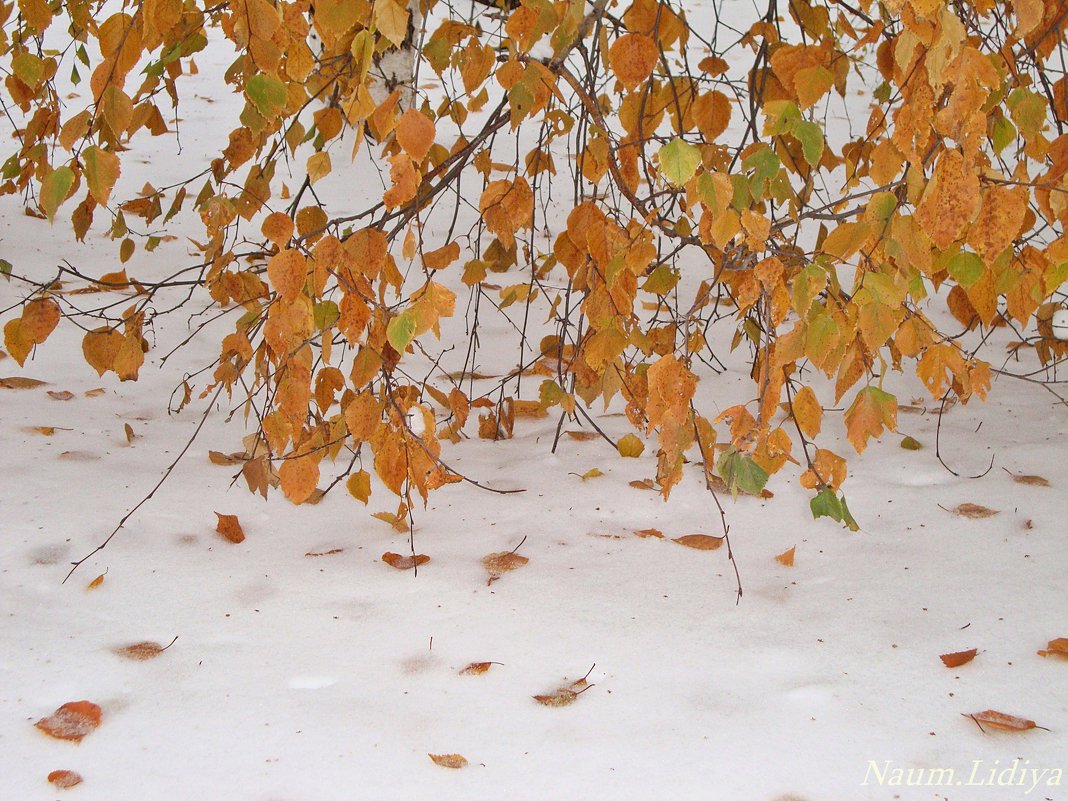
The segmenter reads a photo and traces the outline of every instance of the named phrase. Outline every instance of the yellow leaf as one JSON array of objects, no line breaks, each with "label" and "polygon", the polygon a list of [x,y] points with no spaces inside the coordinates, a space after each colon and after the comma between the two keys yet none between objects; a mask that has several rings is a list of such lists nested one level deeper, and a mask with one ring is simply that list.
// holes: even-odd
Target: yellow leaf
[{"label": "yellow leaf", "polygon": [[370,482],[370,474],[365,470],[361,470],[350,475],[346,482],[346,487],[352,496],[363,503],[367,505],[371,493]]},{"label": "yellow leaf", "polygon": [[282,490],[289,500],[295,504],[303,503],[311,497],[316,488],[320,473],[318,462],[311,456],[294,457],[286,458],[279,469],[279,475]]},{"label": "yellow leaf", "polygon": [[434,142],[436,131],[434,122],[423,113],[415,109],[409,109],[401,117],[396,130],[396,136],[397,142],[411,158],[421,163],[426,156]]},{"label": "yellow leaf", "polygon": [[310,155],[307,161],[306,168],[309,181],[313,184],[317,182],[330,173],[332,168],[331,158],[328,152],[323,151]]},{"label": "yellow leaf", "polygon": [[270,259],[267,266],[268,277],[272,286],[285,302],[291,303],[302,293],[307,277],[308,267],[307,260],[303,254],[296,250],[284,250]]},{"label": "yellow leaf", "polygon": [[637,33],[627,33],[615,40],[608,52],[608,62],[613,72],[626,89],[631,90],[648,79],[659,59],[659,51],[653,39],[648,36]]},{"label": "yellow leaf", "polygon": [[453,769],[460,769],[465,767],[469,764],[467,759],[459,754],[428,754],[431,760],[436,764],[442,767]]},{"label": "yellow leaf", "polygon": [[274,212],[267,217],[262,224],[261,231],[265,237],[281,249],[287,244],[294,231],[294,223],[290,215],[280,212]]},{"label": "yellow leaf", "polygon": [[644,450],[644,445],[640,439],[632,433],[624,436],[617,443],[617,449],[621,456],[626,457],[635,458],[641,455]]}]

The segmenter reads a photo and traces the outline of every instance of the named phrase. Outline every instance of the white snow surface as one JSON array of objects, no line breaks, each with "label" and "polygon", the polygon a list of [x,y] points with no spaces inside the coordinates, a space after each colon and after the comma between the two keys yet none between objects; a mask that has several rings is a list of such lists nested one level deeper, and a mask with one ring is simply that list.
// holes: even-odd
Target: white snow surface
[{"label": "white snow surface", "polygon": [[[366,509],[338,487],[316,506],[294,508],[276,490],[266,502],[208,461],[207,450],[238,451],[245,429],[220,405],[168,480],[113,539],[63,583],[71,562],[91,552],[156,482],[196,429],[205,400],[169,416],[166,401],[181,375],[211,361],[215,326],[160,368],[160,358],[188,333],[186,313],[159,319],[140,382],[100,378],[81,359],[78,332],[63,325],[21,371],[10,358],[0,361],[0,376],[27,375],[50,382],[34,390],[0,390],[3,481],[0,532],[0,800],[293,801],[520,799],[691,799],[705,801],[848,801],[863,799],[1067,799],[1068,662],[1035,655],[1050,639],[1068,636],[1066,477],[1067,412],[1039,385],[1002,379],[988,402],[953,407],[941,419],[941,452],[949,465],[971,479],[953,475],[935,458],[937,404],[899,418],[899,429],[852,460],[845,495],[863,530],[855,534],[812,516],[793,469],[772,480],[773,499],[723,499],[744,594],[739,602],[726,548],[706,553],[674,544],[673,536],[721,533],[718,515],[693,466],[668,503],[627,483],[655,474],[655,446],[638,459],[620,459],[605,442],[564,438],[551,454],[556,418],[517,421],[515,439],[494,444],[474,438],[444,449],[445,460],[481,484],[524,492],[504,496],[465,483],[440,489],[416,515],[415,549],[433,558],[414,575],[383,564],[383,552],[408,553],[408,537],[369,515],[396,507],[380,486]],[[113,268],[114,246],[98,233],[76,248],[64,224],[29,219],[10,196],[0,204],[3,255],[20,270],[44,276],[63,257],[95,276]],[[123,185],[135,191],[147,178],[158,186],[196,161],[197,147],[215,148],[233,103],[205,82],[214,104],[184,103],[183,155],[165,138],[124,163]],[[64,703],[85,698],[103,707],[103,724],[78,745],[46,737],[32,725]],[[719,412],[751,391],[741,369],[702,379],[703,401]],[[1043,728],[1020,733],[983,729],[965,715],[989,709],[1033,719]],[[480,558],[521,543],[530,563],[490,584]],[[179,242],[128,264],[131,275],[149,277],[188,261]],[[591,685],[569,706],[552,709],[533,700],[587,674]],[[150,662],[126,661],[113,649],[144,640],[167,643],[175,644]],[[248,538],[237,546],[215,534],[216,512],[238,515]],[[919,380],[910,374],[885,381],[903,405],[923,394]],[[966,501],[997,509],[991,518],[973,521],[947,511]],[[76,770],[85,783],[60,791],[44,778],[55,769]],[[839,413],[827,413],[828,446],[847,454]],[[980,652],[970,664],[947,670],[938,655],[973,648]],[[627,421],[612,407],[598,422],[614,438],[628,432]],[[454,753],[470,760],[462,771],[438,767],[427,755]],[[23,286],[0,282],[0,307],[19,300]],[[1016,484],[1009,473],[1044,475],[1052,487]],[[796,564],[785,568],[773,556],[796,545]],[[483,675],[460,675],[465,664],[494,662]],[[917,452],[898,447],[905,433],[926,446]],[[634,530],[658,528],[668,539],[639,538]],[[54,401],[45,391],[72,391],[74,400]],[[579,480],[593,466],[604,476]]]}]

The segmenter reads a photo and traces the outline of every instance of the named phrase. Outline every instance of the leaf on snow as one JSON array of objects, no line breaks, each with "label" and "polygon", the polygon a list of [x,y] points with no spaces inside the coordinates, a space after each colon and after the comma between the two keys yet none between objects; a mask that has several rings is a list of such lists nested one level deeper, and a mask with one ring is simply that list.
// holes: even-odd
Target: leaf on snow
[{"label": "leaf on snow", "polygon": [[1048,487],[1051,486],[1050,482],[1042,476],[1036,475],[1032,475],[1014,474],[1012,477],[1015,482],[1027,485]]},{"label": "leaf on snow", "polygon": [[51,715],[36,722],[35,726],[46,734],[54,738],[78,742],[97,728],[101,721],[101,707],[91,702],[83,700],[63,704]]},{"label": "leaf on snow", "polygon": [[974,659],[977,654],[977,649],[973,648],[968,650],[940,655],[941,660],[947,668],[954,668],[966,664]]},{"label": "leaf on snow", "polygon": [[51,391],[47,391],[48,396],[57,401],[69,401],[75,397],[74,393],[70,392],[69,390],[55,391],[49,390]]},{"label": "leaf on snow", "polygon": [[646,479],[629,481],[629,486],[636,489],[643,490],[655,490],[655,485],[652,479]]},{"label": "leaf on snow", "polygon": [[664,535],[660,530],[653,528],[646,529],[638,530],[633,531],[635,535],[641,538],[651,538],[664,539]]},{"label": "leaf on snow", "polygon": [[1013,731],[1023,731],[1036,728],[1035,721],[1026,719],[992,710],[966,715],[982,727],[982,723],[995,728]]},{"label": "leaf on snow", "polygon": [[721,547],[723,543],[723,538],[702,534],[691,534],[672,539],[675,542],[689,548],[708,551],[717,549]]},{"label": "leaf on snow", "polygon": [[577,699],[578,693],[571,689],[566,687],[558,688],[554,693],[547,695],[536,695],[532,697],[541,704],[552,707],[563,707],[571,704]]},{"label": "leaf on snow", "polygon": [[126,658],[137,661],[146,661],[157,657],[171,645],[161,646],[158,642],[144,641],[114,649],[115,653]]},{"label": "leaf on snow", "polygon": [[480,675],[486,673],[494,663],[487,661],[485,662],[471,662],[458,672],[461,675]]},{"label": "leaf on snow", "polygon": [[46,384],[47,382],[36,379],[20,376],[9,376],[11,377],[0,378],[0,388],[9,389],[31,389]]},{"label": "leaf on snow", "polygon": [[459,769],[465,767],[469,764],[467,759],[463,756],[459,754],[428,754],[429,758],[436,764],[442,767],[453,769]]},{"label": "leaf on snow", "polygon": [[86,588],[88,590],[92,590],[96,589],[101,586],[105,579],[105,574],[100,574],[89,583]]},{"label": "leaf on snow", "polygon": [[497,552],[486,555],[481,561],[484,568],[488,571],[491,582],[501,577],[504,573],[512,571],[526,565],[530,560],[526,557],[510,551],[508,552]]},{"label": "leaf on snow", "polygon": [[325,551],[315,552],[310,551],[305,553],[305,557],[317,557],[335,555],[345,552],[343,548],[334,548]]},{"label": "leaf on snow", "polygon": [[790,567],[794,566],[794,561],[796,546],[794,546],[789,549],[775,556],[775,561],[785,566]]},{"label": "leaf on snow", "polygon": [[237,515],[229,515],[216,513],[218,520],[216,531],[229,541],[236,544],[244,541],[245,535],[238,519]]},{"label": "leaf on snow", "polygon": [[47,780],[52,784],[61,788],[69,788],[75,786],[83,781],[81,775],[76,772],[68,770],[56,770],[48,773]]},{"label": "leaf on snow", "polygon": [[959,516],[971,519],[981,519],[991,517],[1000,513],[999,511],[988,508],[984,506],[972,503],[963,503],[951,510]]},{"label": "leaf on snow", "polygon": [[1056,638],[1048,642],[1047,649],[1037,651],[1040,656],[1055,656],[1068,658],[1068,638]]},{"label": "leaf on snow", "polygon": [[398,570],[407,570],[412,569],[429,562],[431,558],[426,554],[402,555],[391,552],[386,552],[381,557],[382,561],[394,568]]},{"label": "leaf on snow", "polygon": [[571,438],[581,441],[590,441],[599,438],[600,435],[594,432],[581,431],[577,430],[569,430],[564,432],[565,435]]}]

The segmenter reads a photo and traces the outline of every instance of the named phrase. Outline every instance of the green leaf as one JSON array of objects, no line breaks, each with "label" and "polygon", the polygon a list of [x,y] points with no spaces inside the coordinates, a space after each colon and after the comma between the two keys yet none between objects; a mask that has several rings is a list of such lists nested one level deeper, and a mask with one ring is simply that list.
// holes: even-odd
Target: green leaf
[{"label": "green leaf", "polygon": [[859,525],[852,515],[848,507],[844,493],[840,498],[842,514],[842,521],[850,531],[859,531]]},{"label": "green leaf", "polygon": [[0,273],[9,281],[13,269],[12,265],[8,260],[4,259],[0,259]]},{"label": "green leaf", "polygon": [[763,136],[770,136],[781,135],[785,133],[793,133],[795,127],[801,120],[801,114],[796,103],[788,100],[777,100],[765,103],[763,110],[765,115],[765,120],[763,132]]},{"label": "green leaf", "polygon": [[677,137],[659,150],[659,157],[662,174],[675,186],[684,186],[693,176],[701,162],[701,149],[686,142],[682,138]]},{"label": "green leaf", "polygon": [[40,203],[50,222],[54,221],[55,214],[58,208],[66,198],[74,182],[74,174],[70,167],[62,166],[49,173],[42,182],[40,194]]},{"label": "green leaf", "polygon": [[813,498],[810,502],[810,506],[814,519],[818,519],[821,517],[829,517],[838,522],[842,522],[843,518],[843,511],[841,502],[838,497],[830,487],[824,489]]},{"label": "green leaf", "polygon": [[965,289],[972,287],[983,274],[984,266],[982,261],[978,255],[970,252],[960,252],[951,258],[947,265],[947,270],[957,283]]},{"label": "green leaf", "polygon": [[823,131],[817,123],[805,120],[796,123],[792,135],[801,143],[805,160],[814,168],[819,162],[824,149],[824,138]]},{"label": "green leaf", "polygon": [[508,91],[508,98],[509,102],[512,128],[515,129],[530,112],[534,102],[534,97],[531,90],[521,81],[514,84]]},{"label": "green leaf", "polygon": [[913,451],[922,449],[922,444],[912,437],[907,435],[901,440],[900,447],[904,449]]},{"label": "green leaf", "polygon": [[681,277],[679,271],[670,267],[666,264],[659,264],[650,274],[642,286],[642,290],[659,295],[664,295],[671,291],[679,281]]},{"label": "green leaf", "polygon": [[277,77],[260,73],[250,78],[246,85],[246,93],[258,112],[265,118],[272,119],[286,105],[288,97],[285,86]]},{"label": "green leaf", "polygon": [[340,314],[338,306],[334,301],[329,300],[325,300],[314,305],[313,310],[313,319],[317,330],[324,331],[333,325],[339,318]]},{"label": "green leaf", "polygon": [[769,180],[777,174],[781,166],[781,162],[777,155],[766,144],[762,144],[743,161],[743,169],[754,171],[754,178],[758,180]]},{"label": "green leaf", "polygon": [[769,477],[768,473],[749,457],[731,447],[726,450],[717,461],[716,470],[731,492],[736,499],[739,490],[754,495],[760,495]]},{"label": "green leaf", "polygon": [[399,353],[403,353],[414,338],[417,325],[416,316],[411,309],[407,309],[399,315],[391,319],[387,327],[387,338],[392,347]]},{"label": "green leaf", "polygon": [[994,120],[991,135],[991,141],[994,147],[995,152],[999,153],[1015,139],[1017,131],[1015,126],[1007,117],[1001,116]]}]

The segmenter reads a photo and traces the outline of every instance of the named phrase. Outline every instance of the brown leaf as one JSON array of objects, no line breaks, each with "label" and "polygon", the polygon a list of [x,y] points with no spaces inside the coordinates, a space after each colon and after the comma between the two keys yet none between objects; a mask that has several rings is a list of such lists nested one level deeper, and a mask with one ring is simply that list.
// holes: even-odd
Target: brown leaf
[{"label": "brown leaf", "polygon": [[723,538],[700,534],[691,534],[672,539],[675,542],[689,548],[708,551],[717,549],[721,547],[723,543]]},{"label": "brown leaf", "polygon": [[453,769],[458,769],[466,767],[469,764],[467,759],[459,754],[428,754],[431,760],[436,764],[442,767]]},{"label": "brown leaf", "polygon": [[633,531],[635,535],[642,538],[654,538],[663,539],[664,535],[660,530],[653,528],[646,529],[638,530]]},{"label": "brown leaf", "polygon": [[99,396],[105,393],[106,390],[100,387],[88,390],[84,394],[84,396],[90,398]]},{"label": "brown leaf", "polygon": [[1035,728],[1036,724],[1033,720],[1029,720],[992,710],[986,710],[982,712],[966,715],[980,725],[985,724],[995,728],[1014,731],[1023,731]]},{"label": "brown leaf", "polygon": [[229,515],[216,513],[218,520],[216,531],[229,541],[236,544],[244,541],[245,534],[236,515]]},{"label": "brown leaf", "polygon": [[505,573],[516,569],[525,565],[529,562],[528,558],[512,552],[495,552],[483,557],[482,562],[483,567],[489,572],[491,582],[499,578]]},{"label": "brown leaf", "polygon": [[344,548],[335,548],[320,552],[306,552],[305,555],[307,557],[317,557],[333,555],[339,554],[344,552]]},{"label": "brown leaf", "polygon": [[775,556],[775,561],[785,566],[790,567],[794,566],[794,561],[796,546],[794,546],[789,549]]},{"label": "brown leaf", "polygon": [[1036,475],[1032,475],[1014,474],[1012,477],[1015,482],[1027,485],[1048,487],[1051,486],[1050,482],[1042,476]]},{"label": "brown leaf", "polygon": [[137,436],[134,431],[132,427],[129,423],[124,423],[124,429],[125,435],[128,443],[132,443],[132,442]]},{"label": "brown leaf", "polygon": [[957,515],[971,519],[981,519],[991,517],[1000,513],[998,510],[994,510],[977,504],[969,503],[962,503],[952,510]]},{"label": "brown leaf", "polygon": [[487,672],[493,663],[494,662],[472,662],[459,671],[460,675],[480,675]]},{"label": "brown leaf", "polygon": [[947,668],[954,668],[966,664],[974,659],[977,653],[977,649],[973,648],[965,651],[951,653],[940,655],[941,660]]},{"label": "brown leaf", "polygon": [[570,705],[577,699],[578,693],[567,687],[561,687],[553,693],[549,695],[537,695],[533,696],[534,699],[545,706],[556,707],[561,707]]},{"label": "brown leaf", "polygon": [[597,439],[601,436],[595,432],[582,431],[578,430],[569,430],[564,432],[565,435],[573,439],[581,441],[589,441]]},{"label": "brown leaf", "polygon": [[1068,658],[1068,638],[1056,638],[1048,642],[1047,649],[1036,652],[1042,656],[1055,656]]},{"label": "brown leaf", "polygon": [[158,656],[165,650],[170,647],[169,645],[165,647],[156,642],[144,641],[114,649],[115,653],[126,658],[137,661],[146,661],[154,658]]},{"label": "brown leaf", "polygon": [[78,742],[97,728],[101,721],[101,707],[91,702],[83,700],[63,704],[51,715],[36,722],[35,726],[46,734],[54,738]]},{"label": "brown leaf", "polygon": [[0,388],[7,389],[31,389],[46,384],[47,382],[31,378],[19,376],[9,376],[11,377],[0,378]]},{"label": "brown leaf", "polygon": [[75,397],[74,393],[67,390],[55,391],[49,390],[51,391],[47,391],[47,395],[53,399],[59,401],[69,401]]},{"label": "brown leaf", "polygon": [[67,770],[56,770],[48,773],[47,780],[51,783],[61,788],[69,788],[75,786],[83,781],[81,775],[73,771]]},{"label": "brown leaf", "polygon": [[238,453],[226,454],[213,450],[209,450],[208,456],[211,463],[216,465],[229,466],[244,463],[244,454]]},{"label": "brown leaf", "polygon": [[26,429],[27,431],[45,436],[54,436],[56,429],[54,426],[31,426]]},{"label": "brown leaf", "polygon": [[390,552],[385,552],[381,558],[385,563],[398,570],[408,570],[430,562],[430,556],[422,554],[408,555],[402,555]]},{"label": "brown leaf", "polygon": [[641,490],[655,490],[655,484],[653,480],[646,478],[648,479],[636,480],[629,482],[629,486]]}]

